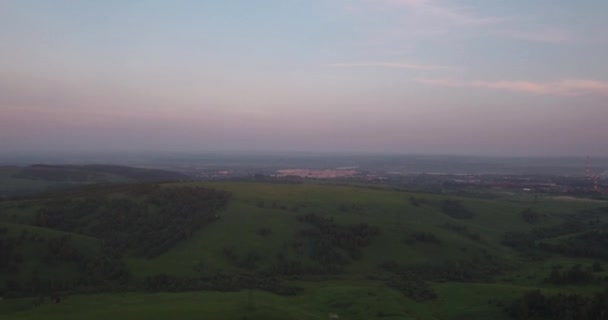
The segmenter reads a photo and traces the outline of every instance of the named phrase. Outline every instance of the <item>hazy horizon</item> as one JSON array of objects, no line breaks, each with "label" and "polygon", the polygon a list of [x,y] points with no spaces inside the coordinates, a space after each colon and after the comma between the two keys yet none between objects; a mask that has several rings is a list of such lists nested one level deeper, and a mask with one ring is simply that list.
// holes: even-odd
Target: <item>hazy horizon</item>
[{"label": "hazy horizon", "polygon": [[48,154],[133,153],[338,153],[544,157],[608,156],[608,64],[604,61],[608,53],[608,2],[596,0],[573,1],[512,1],[501,3],[473,0],[435,0],[187,1],[56,1],[10,0],[0,3],[0,155]]},{"label": "hazy horizon", "polygon": [[283,156],[304,157],[346,157],[350,156],[361,157],[372,157],[376,156],[387,157],[431,157],[435,158],[448,157],[460,158],[515,159],[585,159],[608,159],[608,155],[580,154],[569,155],[563,154],[550,154],[546,155],[532,154],[500,154],[478,153],[457,153],[425,152],[417,153],[381,151],[342,151],[320,150],[299,150],[295,151],[285,150],[229,150],[221,149],[202,151],[191,150],[177,151],[167,151],[149,150],[145,151],[129,150],[121,150],[101,151],[97,150],[93,151],[65,151],[61,150],[47,151],[31,151],[8,153],[0,153],[0,160],[4,158],[33,157],[43,158],[48,157],[80,157],[84,158],[99,157],[119,157],[123,156],[142,157],[179,158],[200,157],[204,158],[209,157],[237,157],[241,156],[250,157],[279,157]]}]

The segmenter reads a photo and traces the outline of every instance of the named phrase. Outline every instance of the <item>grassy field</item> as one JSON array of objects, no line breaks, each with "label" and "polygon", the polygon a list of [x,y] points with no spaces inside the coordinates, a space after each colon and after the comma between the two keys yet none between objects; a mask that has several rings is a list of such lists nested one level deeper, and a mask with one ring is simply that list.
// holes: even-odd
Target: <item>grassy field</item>
[{"label": "grassy field", "polygon": [[[568,258],[554,254],[547,254],[541,259],[528,258],[500,243],[504,232],[528,232],[533,229],[558,225],[565,217],[584,210],[605,207],[606,203],[547,198],[538,200],[510,197],[490,200],[367,188],[358,186],[335,186],[312,183],[294,184],[275,184],[242,182],[166,183],[163,188],[182,186],[204,186],[231,192],[233,197],[227,208],[220,212],[219,219],[162,254],[150,259],[134,256],[127,257],[128,265],[135,280],[162,273],[174,276],[196,276],[195,265],[201,265],[209,272],[241,272],[240,268],[226,260],[222,253],[227,248],[232,248],[239,256],[254,253],[260,257],[259,269],[269,266],[280,253],[306,262],[309,257],[299,256],[290,250],[293,235],[304,227],[295,217],[309,213],[332,218],[340,225],[367,223],[379,228],[380,232],[363,251],[362,258],[353,261],[338,275],[327,277],[305,277],[286,279],[287,283],[301,287],[303,291],[295,296],[281,296],[261,291],[253,291],[253,309],[248,309],[248,291],[230,292],[130,293],[71,295],[61,303],[36,305],[36,299],[25,298],[0,301],[0,318],[5,319],[103,319],[165,319],[171,317],[182,319],[326,319],[334,312],[342,319],[506,319],[503,309],[511,300],[528,290],[539,288],[547,292],[591,292],[601,288],[602,284],[557,287],[543,282],[555,264],[567,266],[578,264],[590,265],[594,260],[586,258]],[[395,261],[404,265],[440,264],[447,261],[471,258],[487,251],[508,266],[506,271],[482,282],[432,281],[430,285],[437,295],[437,300],[416,302],[369,276],[379,273],[378,265],[387,261]],[[31,228],[18,225],[34,215],[41,202],[32,200],[18,202],[8,201],[0,202],[0,222],[12,229]],[[446,199],[457,200],[473,214],[471,218],[456,219],[442,212],[441,204]],[[421,232],[432,233],[440,240],[440,244],[406,242],[411,235]],[[523,220],[521,214],[527,207],[535,210],[543,217],[533,225]],[[412,198],[421,200],[422,205],[412,202]],[[270,231],[264,235],[259,234],[262,228]],[[461,230],[445,226],[459,226]]]},{"label": "grassy field", "polygon": [[[514,297],[522,289],[503,286],[474,284],[467,286],[448,284],[439,285],[437,289],[443,297],[434,302],[418,303],[405,299],[397,292],[375,284],[343,284],[334,283],[321,286],[314,286],[298,296],[286,298],[260,291],[252,292],[252,309],[249,308],[248,291],[228,293],[205,292],[139,294],[135,293],[82,295],[71,297],[58,305],[48,304],[34,307],[34,300],[23,300],[0,304],[0,315],[5,319],[38,319],[42,316],[46,319],[165,319],[169,318],[188,319],[312,319],[328,319],[329,314],[338,314],[341,319],[446,319],[487,316],[496,319],[504,319],[495,307],[486,303],[488,294],[505,298]],[[458,299],[447,298],[451,295],[461,297]]]},{"label": "grassy field", "polygon": [[301,294],[295,297],[284,297],[261,291],[253,291],[251,309],[247,291],[233,292],[137,293],[99,294],[73,296],[56,305],[48,303],[38,306],[35,299],[25,299],[0,302],[0,316],[4,319],[164,319],[170,318],[185,319],[216,319],[221,320],[260,319],[288,319],[317,320],[328,319],[330,314],[338,314],[341,319],[488,319],[508,319],[497,303],[506,303],[528,289],[529,287],[500,284],[474,284],[444,283],[434,286],[440,296],[436,301],[417,303],[403,297],[400,293],[374,283],[331,283],[309,284],[307,289]]},{"label": "grassy field", "polygon": [[[430,202],[444,200],[445,196],[369,189],[357,187],[331,186],[312,184],[297,184],[289,185],[238,183],[202,183],[201,185],[233,192],[234,198],[227,210],[221,213],[221,219],[187,241],[180,244],[167,253],[153,259],[134,259],[130,262],[136,273],[143,276],[163,272],[178,274],[189,274],[193,272],[192,266],[198,262],[203,262],[210,267],[219,269],[230,268],[220,256],[223,247],[235,247],[240,252],[256,252],[268,256],[273,256],[287,246],[291,234],[302,227],[295,223],[295,216],[310,213],[333,217],[337,222],[344,223],[368,222],[378,227],[383,231],[365,251],[365,258],[350,266],[350,272],[355,275],[371,273],[379,262],[391,259],[406,263],[417,263],[437,261],[461,257],[478,249],[485,249],[517,262],[518,258],[515,252],[499,244],[502,233],[509,231],[528,231],[535,227],[549,226],[558,222],[561,216],[590,207],[589,203],[566,201],[544,200],[533,202],[469,199],[461,198],[465,206],[476,213],[472,219],[454,219],[443,214],[436,205],[414,206],[407,200],[411,197],[424,198]],[[443,241],[441,246],[421,244],[415,245],[406,244],[403,240],[409,234],[423,231],[433,232]],[[547,215],[542,222],[532,225],[521,220],[520,212],[529,206]],[[480,235],[481,241],[477,242],[443,227],[445,222],[465,226],[472,232]],[[263,227],[269,228],[272,232],[268,237],[260,237],[256,232]],[[341,210],[340,205],[354,206],[354,209]],[[264,208],[258,207],[262,200]]]}]

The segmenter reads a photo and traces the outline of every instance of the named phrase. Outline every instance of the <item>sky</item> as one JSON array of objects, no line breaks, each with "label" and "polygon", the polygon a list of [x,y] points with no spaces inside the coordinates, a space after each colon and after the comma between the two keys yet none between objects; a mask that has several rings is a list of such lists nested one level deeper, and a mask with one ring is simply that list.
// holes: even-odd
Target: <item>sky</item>
[{"label": "sky", "polygon": [[530,156],[565,155],[608,155],[608,1],[602,0],[250,0],[95,0],[0,0],[0,153],[89,152],[150,152],[291,151]]}]

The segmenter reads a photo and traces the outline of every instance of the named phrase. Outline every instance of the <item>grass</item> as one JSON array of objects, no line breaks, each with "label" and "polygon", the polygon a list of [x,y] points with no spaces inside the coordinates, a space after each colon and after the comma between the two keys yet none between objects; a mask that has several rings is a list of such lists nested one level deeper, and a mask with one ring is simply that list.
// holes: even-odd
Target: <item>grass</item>
[{"label": "grass", "polygon": [[[376,285],[334,285],[311,288],[299,296],[287,298],[259,291],[253,293],[253,310],[248,309],[248,295],[246,291],[228,293],[204,292],[144,294],[140,293],[85,295],[71,297],[57,305],[47,303],[40,306],[33,306],[34,300],[8,301],[0,302],[0,314],[5,320],[20,319],[38,319],[42,316],[46,319],[165,319],[169,318],[184,319],[303,319],[328,319],[328,315],[332,313],[338,314],[341,319],[378,319],[382,318],[399,319],[446,319],[454,314],[454,310],[463,315],[486,308],[476,306],[472,308],[470,302],[478,302],[483,293],[466,295],[467,307],[457,301],[446,299],[428,303],[418,304],[406,299],[398,292]],[[452,286],[446,286],[440,290],[450,291],[465,290]],[[490,307],[487,311],[497,311]],[[485,288],[486,292],[492,288]]]},{"label": "grass", "polygon": [[[572,265],[577,263],[590,264],[591,260],[550,256],[544,261],[529,260],[499,243],[503,233],[510,231],[526,232],[536,227],[546,227],[559,224],[564,216],[583,210],[606,205],[602,203],[543,198],[537,201],[516,196],[493,199],[468,198],[367,188],[309,183],[297,184],[273,184],[240,182],[168,183],[166,187],[181,185],[200,185],[233,192],[233,199],[218,220],[163,254],[152,259],[129,257],[128,262],[133,275],[138,278],[164,273],[177,276],[195,276],[194,265],[200,263],[209,271],[239,271],[222,256],[222,249],[232,247],[240,256],[254,251],[262,257],[260,268],[270,263],[278,253],[285,253],[297,259],[290,247],[293,234],[306,226],[296,221],[296,215],[311,213],[332,218],[339,224],[366,223],[379,227],[381,232],[363,252],[363,258],[350,264],[340,276],[332,280],[296,282],[305,291],[298,296],[286,297],[255,291],[255,311],[247,309],[247,292],[136,293],[84,295],[71,296],[59,305],[45,304],[34,308],[31,299],[0,301],[0,318],[5,319],[167,319],[328,319],[329,313],[338,313],[341,319],[504,319],[503,306],[526,290],[540,288],[549,292],[565,291],[592,292],[600,285],[560,288],[542,283],[554,264]],[[380,282],[368,280],[367,276],[378,273],[378,264],[388,260],[395,260],[403,264],[439,263],[446,260],[466,259],[483,250],[500,257],[513,266],[513,270],[489,283],[432,283],[439,299],[430,302],[416,303]],[[0,221],[10,222],[12,227],[30,228],[37,232],[54,232],[15,225],[32,218],[40,204],[33,200],[0,202]],[[471,219],[454,219],[441,212],[441,200],[456,199],[475,214]],[[440,245],[404,242],[409,234],[429,231],[442,241]],[[528,224],[521,218],[521,211],[530,207],[544,216],[538,224]],[[465,234],[446,228],[445,223],[466,227],[468,233],[479,235],[481,241],[475,241]],[[408,201],[410,197],[425,199],[425,204],[415,206]],[[261,228],[268,228],[271,233],[264,237],[258,233]]]},{"label": "grass", "polygon": [[[404,297],[399,293],[376,283],[362,282],[357,284],[334,282],[330,282],[323,285],[307,284],[304,293],[294,297],[284,297],[260,291],[252,292],[253,310],[248,309],[248,291],[233,292],[135,293],[79,295],[70,297],[56,306],[48,302],[35,307],[35,299],[21,299],[0,302],[0,316],[5,320],[48,319],[143,319],[148,320],[173,318],[186,320],[195,319],[239,320],[244,319],[280,319],[317,320],[328,319],[331,313],[337,314],[343,319],[427,319],[432,320],[455,319],[508,319],[502,312],[503,307],[531,287],[503,284],[477,284],[445,283],[434,286],[439,298],[435,301],[416,303]],[[545,289],[548,293],[555,290]]]},{"label": "grass", "polygon": [[[536,204],[535,209],[547,215],[541,223],[533,225],[524,222],[519,213],[531,205],[507,201],[459,198],[467,208],[475,212],[474,218],[461,220],[451,218],[441,212],[438,205],[433,205],[446,197],[437,195],[314,184],[290,184],[284,185],[252,183],[219,182],[215,183],[201,183],[201,185],[233,192],[234,198],[219,220],[166,253],[153,259],[133,259],[129,262],[138,275],[149,275],[161,272],[182,275],[194,274],[193,266],[200,261],[213,270],[222,270],[231,268],[220,255],[224,247],[233,247],[239,253],[257,252],[268,259],[289,248],[291,235],[304,226],[295,222],[298,214],[314,213],[333,218],[340,223],[357,223],[366,222],[379,227],[382,232],[365,251],[364,258],[350,266],[348,271],[354,274],[367,274],[373,271],[379,263],[388,260],[396,260],[403,263],[439,262],[448,259],[458,259],[482,249],[507,257],[515,256],[513,251],[499,244],[502,233],[509,231],[530,231],[533,227],[553,225],[559,221],[557,215],[587,207],[585,203],[567,202],[567,207],[550,205],[551,199]],[[403,241],[408,234],[422,231],[433,232],[442,242],[441,246],[407,244]],[[480,234],[481,241],[477,242],[444,227],[445,223],[465,226],[471,233]],[[407,201],[411,196],[427,199],[431,204],[415,207]],[[258,236],[257,231],[263,227],[270,229],[272,233],[266,237]],[[346,210],[339,209],[345,205],[355,208]],[[263,202],[263,208],[258,207]]]}]

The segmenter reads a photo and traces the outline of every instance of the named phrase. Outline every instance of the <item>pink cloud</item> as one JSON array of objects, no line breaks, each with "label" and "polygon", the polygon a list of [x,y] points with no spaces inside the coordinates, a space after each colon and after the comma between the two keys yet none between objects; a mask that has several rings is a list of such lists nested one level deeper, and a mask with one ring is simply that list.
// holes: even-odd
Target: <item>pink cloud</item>
[{"label": "pink cloud", "polygon": [[577,79],[548,82],[516,81],[474,81],[443,79],[419,79],[418,82],[423,84],[437,86],[467,88],[479,88],[499,90],[537,94],[544,95],[568,96],[595,95],[608,96],[608,82],[589,80],[577,80]]},{"label": "pink cloud", "polygon": [[338,63],[330,64],[330,66],[335,67],[343,67],[347,68],[354,67],[380,67],[384,68],[407,69],[429,70],[444,69],[449,69],[450,67],[445,66],[424,64],[404,62],[384,62],[372,61],[370,62],[365,62],[343,63]]},{"label": "pink cloud", "polygon": [[583,90],[588,92],[597,94],[602,95],[608,95],[608,82],[588,80],[567,80],[561,82],[561,85],[570,88],[574,90]]}]

